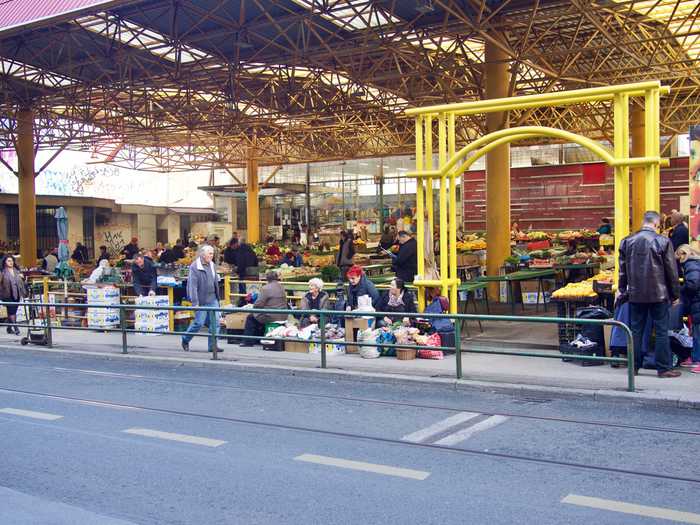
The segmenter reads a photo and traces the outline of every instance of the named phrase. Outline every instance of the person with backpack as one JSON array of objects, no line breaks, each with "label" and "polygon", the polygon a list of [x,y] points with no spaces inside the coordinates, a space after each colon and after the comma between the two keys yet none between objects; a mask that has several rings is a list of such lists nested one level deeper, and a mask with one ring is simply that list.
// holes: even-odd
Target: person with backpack
[{"label": "person with backpack", "polygon": [[700,373],[700,254],[688,245],[684,244],[679,246],[675,253],[678,260],[682,267],[684,280],[681,290],[681,296],[685,312],[690,315],[692,323],[692,331],[693,345],[691,356],[680,364],[681,367],[690,368],[692,373]]}]

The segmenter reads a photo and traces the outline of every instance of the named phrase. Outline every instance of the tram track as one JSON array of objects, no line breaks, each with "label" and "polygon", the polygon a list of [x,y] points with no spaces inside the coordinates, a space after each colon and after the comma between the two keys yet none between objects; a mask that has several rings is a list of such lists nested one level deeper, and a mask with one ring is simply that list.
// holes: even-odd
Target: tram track
[{"label": "tram track", "polygon": [[157,383],[175,384],[209,389],[216,388],[246,392],[321,399],[359,403],[443,411],[448,412],[477,412],[487,416],[502,416],[517,419],[610,428],[700,437],[700,431],[687,430],[674,428],[627,424],[596,420],[577,419],[561,417],[523,414],[509,411],[490,411],[475,407],[459,406],[461,407],[406,402],[400,401],[330,394],[314,393],[268,388],[256,388],[178,379],[159,377],[151,377],[140,375],[103,371],[95,371],[57,367],[39,367],[31,365],[24,365],[12,364],[15,366],[57,372],[71,372],[108,378]]},{"label": "tram track", "polygon": [[465,448],[459,448],[431,443],[410,442],[399,439],[307,427],[224,416],[122,403],[99,399],[92,399],[1,387],[0,392],[92,405],[147,412],[157,414],[193,418],[279,430],[306,433],[331,437],[436,451],[459,455],[476,456],[513,461],[611,474],[624,475],[669,481],[681,482],[700,485],[700,478],[686,477],[639,470],[627,469],[528,456],[523,455]]}]

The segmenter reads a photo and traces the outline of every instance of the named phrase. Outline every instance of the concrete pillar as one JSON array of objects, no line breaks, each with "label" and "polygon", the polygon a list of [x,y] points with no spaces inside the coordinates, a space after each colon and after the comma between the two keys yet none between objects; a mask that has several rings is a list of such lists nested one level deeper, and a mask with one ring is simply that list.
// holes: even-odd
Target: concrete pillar
[{"label": "concrete pillar", "polygon": [[18,111],[17,118],[17,130],[16,149],[19,171],[18,175],[19,229],[21,265],[25,267],[30,267],[35,265],[37,258],[36,215],[35,170],[34,162],[35,160],[33,136],[33,120],[34,114],[31,109]]},{"label": "concrete pillar", "polygon": [[[506,258],[510,256],[510,146],[504,145],[491,150],[486,157],[486,205],[487,271],[488,275],[497,275]],[[487,40],[485,50],[485,76],[486,98],[503,98],[508,96],[509,78],[509,56],[503,51]],[[492,132],[507,127],[507,114],[503,112],[493,112],[486,115],[487,132]],[[498,297],[498,283],[491,283],[489,293],[492,298]]]},{"label": "concrete pillar", "polygon": [[249,156],[247,162],[247,171],[246,169],[247,179],[246,191],[247,197],[247,242],[252,243],[258,243],[260,239],[260,227],[259,223],[260,217],[259,194],[258,163],[255,157],[255,151],[252,147],[249,151]]},{"label": "concrete pillar", "polygon": [[[641,227],[643,215],[646,210],[645,177],[646,171],[644,167],[635,167],[631,169],[632,217],[631,231],[635,231]],[[643,157],[645,154],[645,136],[644,121],[645,123],[644,109],[640,106],[633,104],[630,117],[631,145],[631,157]]]}]

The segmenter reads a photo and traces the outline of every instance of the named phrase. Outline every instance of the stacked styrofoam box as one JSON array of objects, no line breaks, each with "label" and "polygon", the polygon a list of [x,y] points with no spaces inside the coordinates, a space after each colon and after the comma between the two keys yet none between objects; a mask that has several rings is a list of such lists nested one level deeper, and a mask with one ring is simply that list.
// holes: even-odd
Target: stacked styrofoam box
[{"label": "stacked styrofoam box", "polygon": [[[147,309],[141,310],[137,309],[134,314],[135,318],[135,329],[139,331],[155,333],[168,331],[169,327],[169,310],[157,310]],[[158,296],[149,296],[137,297],[135,303],[138,306],[143,306],[160,307],[169,305],[169,300],[167,295],[162,295]]]},{"label": "stacked styrofoam box", "polygon": [[120,289],[111,286],[105,287],[86,287],[88,310],[87,316],[89,327],[102,328],[111,328],[119,325],[119,310],[111,308],[89,308],[90,305],[116,305],[120,304]]}]

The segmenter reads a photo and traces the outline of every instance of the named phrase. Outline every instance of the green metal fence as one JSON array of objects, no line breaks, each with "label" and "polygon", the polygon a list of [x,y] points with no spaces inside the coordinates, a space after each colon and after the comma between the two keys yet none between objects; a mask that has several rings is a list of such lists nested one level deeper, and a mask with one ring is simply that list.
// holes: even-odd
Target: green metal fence
[{"label": "green metal fence", "polygon": [[[42,327],[32,323],[32,311],[28,311],[27,322],[15,324],[19,327],[44,331],[47,346],[52,346],[53,330],[77,330],[122,333],[122,353],[128,353],[128,334],[150,332],[127,327],[127,312],[138,310],[177,311],[207,311],[208,332],[188,335],[209,338],[213,361],[218,359],[217,340],[233,336],[219,333],[219,323],[215,321],[217,314],[244,313],[256,313],[294,315],[314,315],[319,318],[320,340],[309,341],[320,343],[320,368],[327,368],[327,359],[325,329],[330,318],[344,318],[369,317],[380,319],[398,315],[394,312],[362,312],[323,310],[273,309],[172,306],[153,306],[124,304],[104,305],[36,302],[24,303],[1,302],[5,305],[17,305],[21,308],[32,309],[42,313],[44,319],[49,319],[50,308],[68,308],[83,307],[119,310],[119,326],[114,328],[61,326],[52,326],[50,322],[41,323]],[[558,352],[545,352],[477,349],[465,347],[461,339],[461,326],[463,321],[518,322],[530,323],[616,326],[625,332],[627,340],[627,357],[575,356],[576,360],[627,364],[627,391],[635,391],[635,367],[633,339],[631,329],[621,322],[610,319],[606,320],[471,314],[447,314],[401,313],[401,317],[428,319],[446,318],[453,321],[455,330],[455,345],[434,347],[404,344],[375,343],[333,340],[333,344],[376,347],[443,350],[455,352],[455,374],[458,379],[463,378],[462,353],[469,353],[560,359],[572,356]],[[258,336],[234,335],[236,339],[257,341],[266,340],[299,342],[301,339]],[[185,336],[189,332],[168,330],[155,332],[159,334]],[[9,323],[0,323],[0,327],[9,325]]]}]

